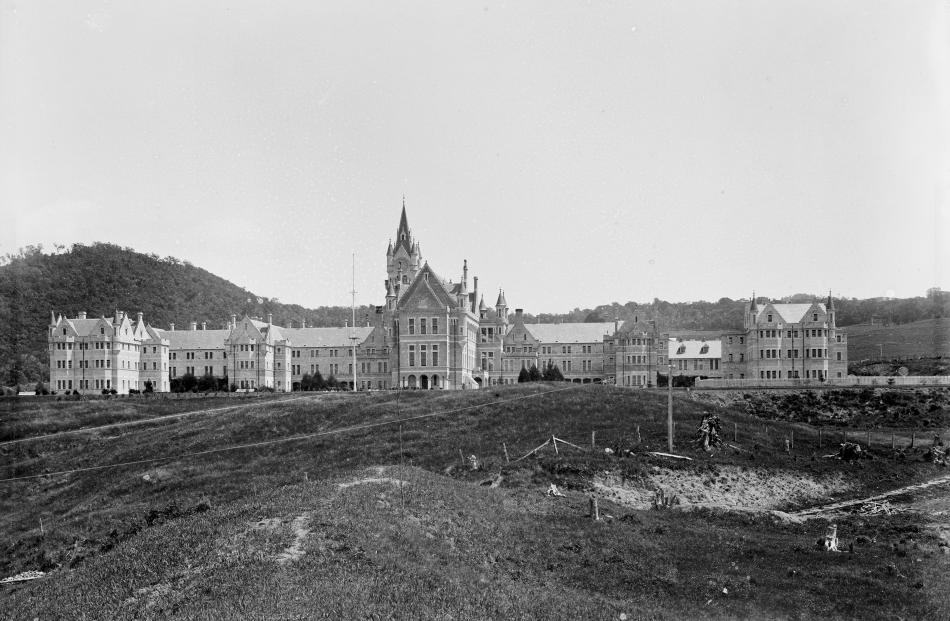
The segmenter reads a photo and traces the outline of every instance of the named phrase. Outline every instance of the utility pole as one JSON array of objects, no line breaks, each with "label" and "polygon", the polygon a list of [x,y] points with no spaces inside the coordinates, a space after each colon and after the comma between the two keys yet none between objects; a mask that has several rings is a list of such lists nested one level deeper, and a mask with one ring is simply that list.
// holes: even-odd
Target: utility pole
[{"label": "utility pole", "polygon": [[672,401],[673,365],[670,361],[668,368],[669,368],[668,383],[668,450],[671,454],[673,450],[673,403]]},{"label": "utility pole", "polygon": [[357,355],[356,357],[357,337],[355,315],[355,253],[352,254],[352,302],[351,306],[352,314],[352,331],[350,336],[352,347],[352,367],[353,389],[354,393],[357,389]]}]

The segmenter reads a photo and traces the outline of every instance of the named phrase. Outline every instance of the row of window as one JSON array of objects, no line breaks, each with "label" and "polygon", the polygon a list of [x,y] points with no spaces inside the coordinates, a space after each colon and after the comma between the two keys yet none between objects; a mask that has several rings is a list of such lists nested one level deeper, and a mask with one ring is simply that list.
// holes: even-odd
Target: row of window
[{"label": "row of window", "polygon": [[[803,329],[803,337],[808,337],[817,338],[828,337],[830,331],[827,329]],[[780,338],[782,334],[782,330],[768,329],[770,330],[759,330],[758,333],[759,338]],[[799,338],[799,330],[794,330],[790,329],[786,331],[786,338]],[[839,334],[836,339],[840,342],[841,338]]]},{"label": "row of window", "polygon": [[[345,354],[345,350],[337,349],[330,349],[326,350],[328,357],[338,357]],[[291,358],[300,358],[304,350],[294,349],[291,352]],[[320,351],[317,349],[309,349],[309,358],[320,357]],[[372,349],[368,352],[375,355],[376,349]],[[280,348],[277,353],[281,353]],[[339,353],[344,350],[344,354]]]},{"label": "row of window", "polygon": [[[557,353],[557,346],[543,346],[539,349],[541,354],[553,355]],[[582,345],[580,353],[585,354],[593,353],[593,345]],[[572,345],[562,345],[560,353],[563,354],[572,354]]]},{"label": "row of window", "polygon": [[676,368],[679,370],[689,370],[689,363],[692,362],[692,370],[696,371],[705,370],[715,371],[720,369],[720,360],[716,358],[710,359],[682,359],[676,360]]},{"label": "row of window", "polygon": [[514,354],[519,354],[517,353],[525,354],[529,354],[534,352],[534,347],[530,346],[517,347],[513,346],[506,346],[504,349],[505,353]]},{"label": "row of window", "polygon": [[[431,366],[439,366],[439,345],[427,345],[423,344],[418,346],[419,362],[422,367],[428,366],[429,357],[428,356],[431,352]],[[416,345],[408,345],[408,365],[411,367],[416,366]],[[492,357],[494,352],[488,352]]]},{"label": "row of window", "polygon": [[[805,358],[828,358],[828,350],[824,348],[804,348]],[[776,349],[760,349],[760,359],[766,359],[781,358],[782,350]],[[786,358],[793,359],[799,358],[800,349],[789,349],[786,354]],[[842,352],[838,351],[836,354],[836,360],[842,361]],[[730,362],[732,359],[730,353]]]},{"label": "row of window", "polygon": [[[439,319],[434,316],[429,324],[429,318],[418,318],[418,322],[419,334],[439,334]],[[408,318],[408,334],[412,335],[416,334],[416,318]]]}]

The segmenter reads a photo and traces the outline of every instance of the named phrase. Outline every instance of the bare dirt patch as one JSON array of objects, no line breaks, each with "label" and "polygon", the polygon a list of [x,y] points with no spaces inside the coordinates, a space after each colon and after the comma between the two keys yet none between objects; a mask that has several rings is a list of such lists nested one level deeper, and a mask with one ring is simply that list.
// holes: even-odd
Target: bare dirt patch
[{"label": "bare dirt patch", "polygon": [[735,466],[723,466],[715,473],[704,473],[656,468],[642,480],[624,480],[614,474],[599,474],[593,482],[595,490],[608,499],[636,509],[650,509],[656,491],[662,489],[666,495],[674,494],[678,496],[682,507],[713,507],[744,510],[770,510],[824,500],[850,490],[853,486],[840,475],[816,477],[793,471],[751,469]]},{"label": "bare dirt patch", "polygon": [[295,518],[291,524],[291,527],[295,536],[293,543],[280,554],[277,557],[277,562],[282,565],[298,560],[305,555],[304,545],[310,532],[308,527],[310,516],[305,514]]}]

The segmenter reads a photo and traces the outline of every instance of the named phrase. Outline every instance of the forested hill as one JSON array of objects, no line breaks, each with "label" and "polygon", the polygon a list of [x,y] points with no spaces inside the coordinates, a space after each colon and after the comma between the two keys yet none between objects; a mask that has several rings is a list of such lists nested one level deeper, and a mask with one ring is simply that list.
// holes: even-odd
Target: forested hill
[{"label": "forested hill", "polygon": [[[541,313],[536,319],[541,322],[597,322],[618,319],[622,321],[636,317],[641,321],[658,317],[659,331],[693,332],[741,328],[744,313],[750,303],[749,299],[734,300],[729,298],[722,298],[716,302],[699,301],[695,302],[672,303],[656,299],[648,303],[633,302],[605,304],[592,309],[575,308],[572,312],[560,314]],[[950,293],[934,289],[927,292],[927,296],[901,299],[887,298],[854,299],[834,297],[838,326],[844,326],[868,324],[872,322],[884,325],[899,325],[937,317],[950,317]],[[827,295],[801,293],[778,299],[757,298],[759,306],[770,301],[780,303],[809,303],[815,301],[826,301]]]},{"label": "forested hill", "polygon": [[[352,317],[350,307],[324,307],[310,309],[261,297],[207,271],[172,257],[161,258],[109,244],[98,243],[91,246],[75,245],[68,251],[57,254],[44,254],[40,248],[30,247],[13,256],[7,255],[0,266],[0,386],[48,378],[48,356],[46,334],[51,309],[74,318],[78,311],[87,311],[90,316],[111,315],[115,308],[132,314],[143,311],[147,322],[163,329],[173,322],[185,330],[190,321],[208,321],[208,328],[223,328],[232,313],[263,317],[270,312],[276,324],[285,326],[305,320],[308,326],[341,326]],[[368,308],[357,309],[357,320],[362,323]]]},{"label": "forested hill", "polygon": [[[351,315],[348,307],[323,307],[312,309],[263,298],[209,272],[172,257],[162,258],[99,242],[91,246],[75,245],[68,250],[48,255],[34,247],[0,258],[0,385],[32,382],[49,377],[46,332],[51,310],[74,317],[78,311],[110,315],[114,309],[145,313],[147,323],[164,328],[173,322],[185,329],[190,321],[208,321],[208,328],[221,328],[232,313],[263,317],[272,312],[276,324],[286,326],[305,320],[309,326],[342,326]],[[749,301],[723,298],[716,302],[672,303],[658,300],[648,303],[615,303],[558,314],[525,315],[528,322],[583,322],[658,318],[658,331],[674,330],[683,333],[741,328],[743,313]],[[901,324],[950,314],[950,292],[931,291],[927,297],[900,299],[873,299],[835,298],[839,325],[867,324],[874,318],[883,323]],[[796,294],[781,301],[806,303],[822,297],[810,294]],[[357,319],[361,324],[369,308],[357,309]]]}]

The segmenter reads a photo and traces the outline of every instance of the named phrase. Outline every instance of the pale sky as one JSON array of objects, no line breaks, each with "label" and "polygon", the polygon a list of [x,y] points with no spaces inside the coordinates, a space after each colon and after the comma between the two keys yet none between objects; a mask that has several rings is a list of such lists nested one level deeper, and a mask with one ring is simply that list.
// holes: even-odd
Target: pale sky
[{"label": "pale sky", "polygon": [[27,245],[105,241],[191,262],[263,296],[308,306],[350,304],[351,254],[356,253],[357,304],[382,304],[386,244],[396,231],[403,194],[412,231],[435,272],[458,281],[465,258],[491,305],[501,286],[510,305],[534,313],[657,298],[679,301],[826,292],[857,297],[922,295],[929,286],[950,286],[950,2],[933,0],[877,1],[515,2],[171,2],[0,1],[0,255]]}]

